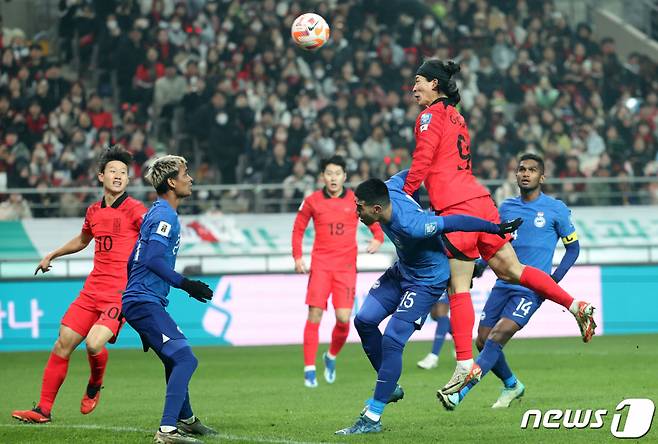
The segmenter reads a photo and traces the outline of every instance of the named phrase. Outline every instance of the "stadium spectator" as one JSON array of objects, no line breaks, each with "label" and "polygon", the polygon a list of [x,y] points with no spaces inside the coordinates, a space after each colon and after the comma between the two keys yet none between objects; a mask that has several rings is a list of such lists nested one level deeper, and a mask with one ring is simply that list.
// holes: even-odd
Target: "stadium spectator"
[{"label": "stadium spectator", "polygon": [[[99,129],[108,128],[102,139],[129,144],[135,129],[141,129],[144,146],[172,148],[184,138],[202,155],[192,163],[208,162],[223,184],[266,181],[264,171],[276,143],[284,143],[290,161],[301,159],[308,172],[315,173],[321,161],[337,153],[346,154],[349,175],[355,174],[361,158],[369,159],[375,177],[382,177],[385,156],[397,156],[401,147],[408,157],[415,144],[410,128],[418,111],[409,93],[414,71],[425,56],[456,59],[463,69],[456,80],[462,96],[462,110],[472,137],[473,167],[486,178],[505,180],[507,161],[530,147],[545,158],[550,177],[565,176],[569,157],[578,159],[578,178],[594,176],[605,168],[613,178],[624,171],[630,179],[658,169],[658,86],[655,81],[656,61],[636,52],[620,58],[613,37],[596,40],[589,24],[575,24],[552,3],[515,0],[494,5],[484,2],[447,0],[437,9],[418,1],[387,3],[384,13],[370,16],[361,2],[320,5],[317,10],[332,24],[332,39],[320,51],[309,53],[297,49],[286,40],[287,29],[301,8],[295,3],[144,0],[121,2],[60,2],[59,53],[30,40],[21,30],[3,28],[0,79],[0,140],[5,141],[9,127],[28,151],[26,168],[37,143],[43,143],[52,171],[50,177],[24,177],[23,184],[68,185],[95,185],[95,177],[87,171],[100,145]],[[22,175],[4,159],[1,167],[12,187]],[[628,193],[649,196],[649,185],[632,185]],[[136,172],[151,154],[136,158]],[[74,153],[77,159],[61,161],[62,153]],[[82,131],[86,141],[77,147],[78,131]],[[633,201],[617,196],[619,202]],[[255,127],[263,134],[252,135]]]},{"label": "stadium spectator", "polygon": [[12,193],[9,198],[0,204],[0,221],[8,221],[13,220],[28,219],[32,217],[32,215],[29,204],[24,200],[22,195],[17,193]]}]

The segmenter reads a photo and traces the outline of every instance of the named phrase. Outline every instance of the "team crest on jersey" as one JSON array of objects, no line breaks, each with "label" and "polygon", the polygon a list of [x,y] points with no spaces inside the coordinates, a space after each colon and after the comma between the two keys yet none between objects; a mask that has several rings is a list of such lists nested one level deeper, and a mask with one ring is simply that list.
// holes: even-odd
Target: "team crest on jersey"
[{"label": "team crest on jersey", "polygon": [[425,235],[428,236],[429,236],[435,233],[437,229],[437,225],[436,222],[425,223]]},{"label": "team crest on jersey", "polygon": [[486,313],[483,311],[481,314],[480,319],[481,321],[485,320],[486,316]]},{"label": "team crest on jersey", "polygon": [[379,288],[380,284],[380,280],[378,280],[380,279],[376,280],[372,286],[373,291],[374,290],[378,288]]},{"label": "team crest on jersey", "polygon": [[544,212],[537,212],[537,214],[534,220],[534,225],[539,228],[543,228],[545,225],[546,224],[546,220],[544,216]]},{"label": "team crest on jersey", "polygon": [[419,131],[422,132],[428,129],[430,123],[432,118],[432,113],[429,113],[421,115],[420,120],[420,124]]}]

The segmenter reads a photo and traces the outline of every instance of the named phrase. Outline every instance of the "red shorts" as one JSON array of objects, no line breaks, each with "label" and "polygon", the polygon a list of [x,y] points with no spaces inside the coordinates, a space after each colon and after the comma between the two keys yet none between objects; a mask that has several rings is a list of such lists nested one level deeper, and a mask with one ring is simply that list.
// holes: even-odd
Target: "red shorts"
[{"label": "red shorts", "polygon": [[311,269],[308,285],[306,300],[307,305],[321,308],[326,311],[329,296],[331,293],[334,309],[345,308],[352,309],[354,304],[356,280],[356,271],[343,271],[315,270]]},{"label": "red shorts", "polygon": [[[480,257],[487,261],[507,242],[512,238],[508,234],[504,240],[498,235],[480,232],[451,232],[442,235],[443,239],[449,258],[468,260],[474,260]],[[460,214],[478,217],[496,223],[500,223],[500,217],[494,202],[490,196],[483,196],[456,204],[440,212],[441,216]]]},{"label": "red shorts", "polygon": [[110,329],[113,334],[113,338],[109,342],[114,343],[125,320],[121,313],[121,297],[112,297],[93,295],[81,292],[65,313],[62,319],[61,323],[85,338],[94,325],[103,325]]}]

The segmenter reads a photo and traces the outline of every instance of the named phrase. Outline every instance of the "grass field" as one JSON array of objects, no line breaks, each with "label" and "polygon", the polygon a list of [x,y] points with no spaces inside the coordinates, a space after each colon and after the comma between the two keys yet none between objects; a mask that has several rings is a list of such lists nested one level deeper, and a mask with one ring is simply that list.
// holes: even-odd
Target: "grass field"
[{"label": "grass field", "polygon": [[[586,443],[613,442],[610,426],[616,405],[624,398],[649,398],[658,403],[658,335],[596,337],[591,344],[584,345],[577,338],[520,340],[510,343],[506,349],[509,363],[528,389],[523,400],[502,411],[489,409],[499,392],[500,382],[490,374],[454,412],[443,411],[434,393],[449,377],[453,369],[452,344],[446,343],[439,368],[431,371],[418,370],[414,364],[427,353],[429,343],[412,343],[407,346],[401,383],[406,391],[405,400],[387,407],[382,420],[384,433],[346,439],[334,437],[334,431],[352,424],[373,387],[375,376],[358,344],[348,344],[340,356],[337,382],[329,387],[321,377],[319,389],[303,388],[300,347],[195,348],[200,364],[191,383],[192,405],[197,415],[221,432],[220,436],[206,441],[286,443],[311,442],[471,442]],[[73,355],[68,376],[55,404],[53,423],[39,426],[22,424],[12,419],[9,412],[16,408],[30,408],[38,396],[40,380],[47,353],[0,353],[0,443],[127,443],[150,442],[159,422],[164,396],[164,380],[161,365],[154,355],[135,350],[112,350],[101,404],[90,416],[82,416],[77,409],[89,372],[84,351],[78,351]],[[601,429],[551,429],[521,430],[519,426],[524,410],[531,409],[605,409],[609,412]],[[658,442],[658,425],[654,425],[641,442]]]}]

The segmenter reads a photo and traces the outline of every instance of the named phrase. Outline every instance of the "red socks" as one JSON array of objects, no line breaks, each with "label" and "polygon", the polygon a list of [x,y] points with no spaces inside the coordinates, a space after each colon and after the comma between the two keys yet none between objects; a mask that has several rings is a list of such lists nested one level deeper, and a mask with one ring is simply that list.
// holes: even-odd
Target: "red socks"
[{"label": "red socks", "polygon": [[347,339],[349,333],[350,325],[349,321],[345,323],[337,321],[332,333],[332,338],[329,349],[329,354],[336,357],[344,345]]},{"label": "red socks", "polygon": [[49,359],[44,370],[40,400],[38,405],[44,414],[49,415],[58,392],[66,376],[68,368],[69,360],[61,357],[51,352]]},{"label": "red socks", "polygon": [[450,325],[456,353],[456,359],[459,361],[473,359],[472,342],[472,335],[475,319],[475,314],[469,291],[449,296],[450,314]]},{"label": "red socks", "polygon": [[307,366],[311,365],[315,365],[315,363],[319,342],[319,331],[320,323],[312,323],[307,320],[304,330],[303,346],[304,360],[304,365]]},{"label": "red socks", "polygon": [[568,309],[570,309],[574,299],[565,291],[546,273],[534,267],[528,266],[526,265],[520,277],[520,284],[527,288],[529,288],[543,297],[552,301]]},{"label": "red socks", "polygon": [[88,354],[88,359],[90,366],[91,371],[91,375],[89,381],[89,385],[94,386],[100,386],[102,383],[108,359],[108,350],[104,347],[100,353],[96,355]]}]

